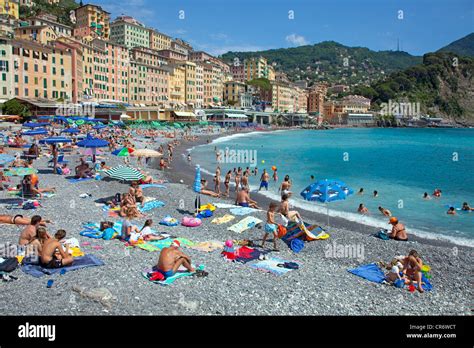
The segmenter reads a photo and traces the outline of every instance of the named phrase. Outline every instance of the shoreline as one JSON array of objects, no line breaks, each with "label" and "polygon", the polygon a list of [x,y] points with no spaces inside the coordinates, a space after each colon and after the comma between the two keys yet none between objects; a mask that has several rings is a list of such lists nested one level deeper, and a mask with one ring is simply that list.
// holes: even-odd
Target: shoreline
[{"label": "shoreline", "polygon": [[[208,140],[212,142],[218,139],[224,139],[239,134],[245,136],[252,133],[261,132],[278,132],[290,130],[303,130],[305,129],[280,129],[269,131],[264,131],[232,132],[208,136],[199,137],[197,141],[193,142],[189,142],[182,139],[180,145],[176,147],[171,168],[163,173],[172,183],[185,184],[191,188],[194,180],[194,169],[196,164],[193,159],[190,166],[184,154],[196,147],[208,144]],[[358,222],[351,221],[346,219],[329,214],[330,218],[330,228],[340,229],[365,235],[373,235],[375,227]],[[474,248],[443,239],[428,238],[409,233],[410,241],[435,246],[447,248],[456,248],[466,250],[473,250]],[[311,211],[298,207],[298,210],[306,222],[321,224],[324,227],[327,220],[327,215]],[[250,191],[252,199],[256,201],[260,207],[265,210],[273,200],[258,192]],[[212,183],[213,177],[201,169],[201,177],[206,179]],[[233,191],[231,185],[231,198],[221,197],[220,199],[228,200],[233,203],[232,195]],[[318,130],[324,131],[323,128]]]}]

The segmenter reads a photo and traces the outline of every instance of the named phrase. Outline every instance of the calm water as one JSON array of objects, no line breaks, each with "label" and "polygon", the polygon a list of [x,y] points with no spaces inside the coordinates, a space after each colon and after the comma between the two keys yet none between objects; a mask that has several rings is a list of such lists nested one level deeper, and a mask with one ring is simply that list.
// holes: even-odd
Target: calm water
[{"label": "calm water", "polygon": [[[459,207],[465,200],[474,206],[474,129],[339,129],[327,131],[288,131],[234,136],[218,139],[214,143],[193,148],[193,160],[209,171],[214,171],[217,163],[214,149],[256,150],[256,161],[260,174],[263,168],[269,169],[277,165],[280,183],[285,174],[289,174],[293,182],[293,205],[320,212],[326,212],[326,207],[321,204],[303,201],[298,193],[312,182],[311,175],[318,179],[340,179],[356,191],[363,187],[365,192],[364,196],[352,195],[346,201],[329,203],[330,215],[343,217],[349,220],[363,222],[375,227],[388,227],[387,221],[377,210],[378,206],[386,207],[410,228],[410,232],[426,237],[448,239],[456,243],[474,246],[474,213],[458,212],[458,216],[447,216],[447,205]],[[441,199],[423,200],[422,196],[425,191],[431,195],[435,188],[440,188],[444,194]],[[263,193],[278,200],[277,184],[272,181],[268,192]],[[370,216],[362,216],[357,213],[358,203],[364,203],[370,211]],[[237,166],[246,167],[250,164],[222,163],[222,173]],[[258,185],[257,177],[251,177],[251,187]],[[374,190],[379,192],[378,198],[371,197]]]}]

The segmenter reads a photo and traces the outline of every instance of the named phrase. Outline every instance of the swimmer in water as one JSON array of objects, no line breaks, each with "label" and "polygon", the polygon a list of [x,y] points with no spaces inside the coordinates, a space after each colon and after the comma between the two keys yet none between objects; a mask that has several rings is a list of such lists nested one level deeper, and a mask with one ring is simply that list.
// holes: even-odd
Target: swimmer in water
[{"label": "swimmer in water", "polygon": [[384,216],[391,217],[392,215],[391,211],[387,209],[382,207],[383,206],[379,206],[378,209]]},{"label": "swimmer in water", "polygon": [[431,198],[431,197],[426,191],[423,196],[423,199],[428,200],[432,199]]},{"label": "swimmer in water", "polygon": [[378,191],[376,190],[374,190],[373,195],[374,198],[378,197]]},{"label": "swimmer in water", "polygon": [[456,215],[456,211],[454,207],[450,207],[447,212],[448,215]]},{"label": "swimmer in water", "polygon": [[474,211],[474,208],[471,208],[467,202],[464,202],[461,209],[464,211]]},{"label": "swimmer in water", "polygon": [[369,214],[369,209],[368,211],[367,207],[363,206],[365,205],[361,203],[359,206],[358,211],[361,214]]},{"label": "swimmer in water", "polygon": [[362,189],[361,187],[357,194],[359,195],[363,195],[364,191],[363,187]]}]

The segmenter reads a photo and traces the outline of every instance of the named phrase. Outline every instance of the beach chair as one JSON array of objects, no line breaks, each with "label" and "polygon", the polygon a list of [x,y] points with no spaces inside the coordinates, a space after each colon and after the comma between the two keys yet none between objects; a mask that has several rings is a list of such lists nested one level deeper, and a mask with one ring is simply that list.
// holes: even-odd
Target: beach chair
[{"label": "beach chair", "polygon": [[[70,161],[65,160],[64,158],[64,154],[61,154],[59,155],[58,156],[57,162],[59,165],[66,164]],[[54,164],[54,159],[52,159],[48,161],[48,167],[52,167]]]}]

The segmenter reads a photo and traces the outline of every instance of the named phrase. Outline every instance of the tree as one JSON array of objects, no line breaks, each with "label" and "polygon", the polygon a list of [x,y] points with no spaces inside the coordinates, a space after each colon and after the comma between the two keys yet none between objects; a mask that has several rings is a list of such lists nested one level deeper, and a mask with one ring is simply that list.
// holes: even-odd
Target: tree
[{"label": "tree", "polygon": [[9,115],[16,115],[24,117],[31,116],[31,112],[28,107],[22,104],[16,100],[14,99],[13,99],[8,101],[3,104],[3,113]]}]

